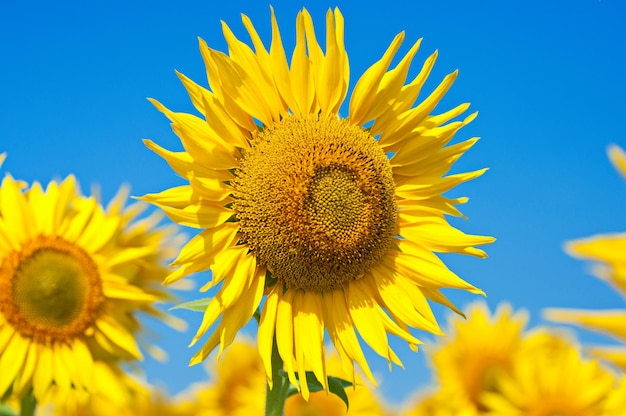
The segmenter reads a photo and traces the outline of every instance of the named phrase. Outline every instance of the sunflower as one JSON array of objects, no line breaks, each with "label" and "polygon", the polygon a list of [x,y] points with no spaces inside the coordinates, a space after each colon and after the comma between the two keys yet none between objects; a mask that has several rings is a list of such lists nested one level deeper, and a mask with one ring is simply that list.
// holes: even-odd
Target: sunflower
[{"label": "sunflower", "polygon": [[6,175],[0,189],[0,375],[0,397],[9,391],[18,396],[26,394],[31,388],[38,403],[46,403],[66,394],[84,397],[97,389],[102,366],[111,368],[109,372],[117,372],[122,361],[142,359],[136,336],[140,326],[136,313],[141,312],[159,316],[152,302],[168,299],[166,293],[157,287],[168,271],[162,264],[168,249],[163,239],[174,237],[172,228],[154,228],[155,217],[134,221],[139,212],[136,204],[124,208],[124,193],[119,194],[105,211],[95,198],[82,196],[73,175],[60,182],[51,181],[45,190],[36,182],[23,191],[10,175]]},{"label": "sunflower", "polygon": [[178,404],[176,407],[178,414],[183,415],[211,416],[220,415],[227,416],[264,414],[265,405],[265,376],[262,362],[256,348],[251,342],[243,341],[235,341],[218,363],[209,367],[208,372],[211,379],[209,382],[203,382],[190,386],[177,400]]},{"label": "sunflower", "polygon": [[486,392],[482,400],[489,410],[486,414],[496,416],[596,416],[622,416],[624,408],[617,405],[624,404],[624,387],[613,373],[599,365],[598,361],[590,361],[583,358],[577,348],[570,347],[556,350],[550,349],[535,349],[531,353],[516,361],[512,373],[503,375],[499,380],[498,393]]},{"label": "sunflower", "polygon": [[[626,294],[626,233],[622,233],[602,234],[569,242],[566,246],[566,251],[574,257],[592,261],[596,264],[592,270],[595,275],[606,282],[625,297]],[[571,310],[554,308],[545,310],[545,315],[548,319],[559,322],[574,324],[613,336],[622,342],[626,342],[626,309],[604,310]],[[611,347],[595,347],[588,349],[591,355],[609,361],[626,371],[626,348],[622,346],[615,346]],[[615,167],[622,176],[626,178],[626,155],[622,149],[614,145],[609,147],[608,154]]]},{"label": "sunflower", "polygon": [[456,401],[470,403],[476,410],[480,410],[480,397],[483,392],[494,389],[498,377],[503,373],[510,371],[512,364],[524,345],[524,330],[527,319],[526,312],[520,311],[514,314],[509,304],[501,304],[492,317],[486,304],[482,302],[471,305],[467,310],[467,320],[451,317],[449,327],[449,336],[443,339],[430,355],[435,374],[443,389],[459,399]]},{"label": "sunflower", "polygon": [[[113,366],[104,361],[95,360],[93,364],[94,381],[89,392],[73,389],[63,391],[52,386],[54,401],[42,409],[42,413],[57,416],[71,415],[78,416],[104,416],[114,414],[120,416],[149,415],[154,413],[144,412],[142,406],[149,402],[150,396],[159,397],[145,385],[126,374],[119,366]],[[157,414],[165,416],[165,412]]]},{"label": "sunflower", "polygon": [[396,36],[382,58],[370,67],[356,83],[350,99],[348,117],[339,117],[339,110],[347,95],[349,80],[349,62],[344,43],[344,20],[338,8],[326,14],[326,47],[324,53],[315,36],[311,15],[304,9],[296,16],[296,45],[289,66],[276,20],[272,9],[272,41],[268,52],[247,15],[242,18],[255,50],[236,38],[226,23],[222,28],[228,47],[228,55],[199,42],[209,81],[209,90],[178,74],[200,116],[172,111],[153,99],[154,105],[168,117],[185,150],[172,152],[147,139],[145,143],[189,183],[141,198],[162,208],[174,222],[202,230],[184,246],[173,265],[179,267],[164,282],[170,283],[195,272],[212,270],[212,279],[202,289],[216,288],[217,293],[207,307],[192,345],[210,331],[209,338],[191,360],[191,365],[202,361],[219,345],[219,354],[232,342],[237,332],[261,306],[258,346],[271,386],[271,349],[275,339],[291,383],[300,387],[305,398],[309,395],[304,373],[308,366],[326,388],[324,348],[325,330],[350,374],[356,362],[375,383],[357,336],[388,361],[402,365],[388,342],[388,334],[397,335],[415,349],[420,342],[410,331],[410,327],[442,334],[427,300],[453,307],[439,289],[452,288],[483,293],[448,269],[436,253],[463,253],[485,258],[485,252],[473,246],[492,243],[493,237],[468,235],[450,225],[444,215],[463,216],[455,206],[467,202],[467,198],[450,199],[442,194],[459,184],[482,175],[485,169],[445,176],[455,161],[477,141],[477,137],[448,146],[457,131],[474,119],[476,113],[455,121],[470,105],[464,103],[442,113],[430,114],[458,76],[456,71],[445,77],[433,92],[416,105],[417,97],[432,69],[438,53],[431,54],[416,77],[405,85],[408,69],[421,41],[417,41],[392,70],[390,65],[404,38],[404,32]]}]

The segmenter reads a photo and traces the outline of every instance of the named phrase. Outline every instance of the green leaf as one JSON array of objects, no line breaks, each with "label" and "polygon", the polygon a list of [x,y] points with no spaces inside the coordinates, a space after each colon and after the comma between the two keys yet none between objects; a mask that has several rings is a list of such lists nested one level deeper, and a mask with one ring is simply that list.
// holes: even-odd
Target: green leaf
[{"label": "green leaf", "polygon": [[212,298],[204,298],[180,304],[169,309],[171,310],[180,309],[184,309],[199,312],[204,312],[209,304],[212,300]]},{"label": "green leaf", "polygon": [[17,416],[17,413],[11,409],[11,408],[6,405],[4,405],[0,404],[0,416]]},{"label": "green leaf", "polygon": [[349,401],[347,395],[345,391],[345,387],[349,387],[353,384],[345,380],[333,377],[328,377],[328,383],[329,391],[337,396],[345,403],[346,407],[346,413],[349,409]]},{"label": "green leaf", "polygon": [[[350,387],[352,383],[343,379],[329,376],[327,380],[329,392],[339,397],[346,405],[346,412],[349,408],[349,401],[344,387]],[[319,392],[324,390],[322,384],[318,381],[313,372],[307,370],[306,375],[306,380],[311,393]],[[298,391],[294,386],[290,386],[287,392],[287,398],[298,393]],[[296,376],[299,380],[298,374]]]}]

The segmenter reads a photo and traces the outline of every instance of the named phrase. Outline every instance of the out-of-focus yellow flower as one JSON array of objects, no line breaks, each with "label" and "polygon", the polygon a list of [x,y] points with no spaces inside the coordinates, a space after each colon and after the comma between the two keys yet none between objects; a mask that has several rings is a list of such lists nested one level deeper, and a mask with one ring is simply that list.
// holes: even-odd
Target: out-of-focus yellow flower
[{"label": "out-of-focus yellow flower", "polygon": [[52,395],[55,401],[48,406],[38,410],[38,414],[51,414],[57,416],[106,416],[110,415],[123,416],[137,416],[155,414],[165,416],[165,413],[151,413],[143,412],[145,403],[149,402],[150,391],[147,386],[134,379],[117,367],[105,362],[95,361],[93,366],[94,382],[89,392],[75,389],[69,390],[58,390],[52,385]]},{"label": "out-of-focus yellow flower", "polygon": [[409,327],[441,334],[427,300],[453,307],[439,289],[454,288],[483,293],[451,272],[435,253],[452,252],[485,257],[485,252],[474,247],[493,242],[493,237],[468,235],[451,226],[444,215],[463,216],[455,206],[467,202],[467,198],[450,199],[442,195],[462,183],[483,175],[485,169],[445,176],[456,160],[475,144],[476,138],[448,146],[457,131],[472,121],[477,113],[458,119],[470,107],[466,102],[440,114],[430,114],[458,76],[456,71],[444,78],[434,91],[418,102],[418,97],[438,54],[430,55],[417,77],[405,84],[409,68],[420,42],[416,42],[393,69],[388,69],[403,40],[404,32],[396,36],[382,58],[368,69],[357,82],[351,96],[348,117],[339,117],[339,110],[348,95],[349,65],[344,42],[344,20],[338,8],[326,14],[326,52],[317,41],[311,16],[304,8],[297,16],[295,49],[289,66],[278,26],[272,9],[272,41],[268,52],[248,16],[242,18],[255,50],[238,40],[226,24],[222,27],[228,47],[228,56],[199,41],[211,88],[203,88],[186,77],[179,75],[201,117],[172,111],[156,101],[152,101],[172,122],[173,129],[180,138],[185,151],[169,152],[147,139],[146,145],[162,157],[189,183],[142,198],[161,207],[175,222],[203,230],[184,247],[174,264],[181,267],[166,279],[167,284],[195,272],[211,269],[213,278],[203,289],[218,287],[218,293],[208,307],[192,344],[209,331],[210,337],[190,362],[199,363],[218,346],[220,354],[261,305],[258,347],[271,384],[271,347],[275,338],[290,381],[309,396],[304,374],[308,366],[326,389],[327,371],[323,354],[326,331],[347,368],[357,363],[375,384],[357,335],[377,353],[392,363],[402,364],[387,340],[390,333],[406,340],[413,349],[421,342],[411,334]]},{"label": "out-of-focus yellow flower", "polygon": [[[266,380],[262,361],[257,349],[251,342],[238,341],[233,343],[217,364],[208,368],[212,381],[195,384],[177,398],[176,397],[178,415],[218,416],[251,415],[263,414],[265,410]],[[315,415],[334,416],[381,416],[385,414],[382,405],[367,383],[361,377],[357,377],[356,388],[350,387],[345,388],[350,404],[347,414],[345,403],[338,397],[323,391],[312,393],[307,402],[300,395],[292,395],[285,401],[284,416],[311,416]],[[341,378],[346,376],[337,357],[332,355],[329,359],[329,375]]]},{"label": "out-of-focus yellow flower", "polygon": [[209,373],[212,381],[199,383],[191,386],[179,397],[178,412],[185,415],[211,416],[260,415],[264,414],[266,386],[262,361],[255,346],[247,342],[235,342],[223,355],[220,361],[210,366]]},{"label": "out-of-focus yellow flower", "polygon": [[521,351],[523,343],[523,333],[527,318],[526,313],[521,311],[514,314],[509,304],[501,304],[492,317],[484,301],[470,305],[467,311],[467,321],[454,315],[449,322],[449,337],[442,338],[432,353],[432,361],[434,372],[443,389],[450,392],[450,396],[458,396],[460,400],[472,403],[476,409],[480,408],[479,400],[482,393],[495,388],[497,378],[510,370],[517,354]]},{"label": "out-of-focus yellow flower", "polygon": [[[164,317],[153,304],[168,298],[158,283],[169,272],[163,264],[174,230],[170,228],[158,228],[154,217],[138,220],[139,204],[124,207],[125,194],[120,192],[105,211],[95,198],[82,195],[72,175],[60,183],[50,182],[45,191],[38,182],[23,190],[11,176],[7,174],[0,188],[0,396],[10,389],[19,398],[31,389],[39,405],[71,396],[80,401],[99,389],[103,372],[120,375],[119,366],[122,361],[142,359],[138,342],[139,312]],[[111,396],[124,397],[123,383],[111,383],[107,388]]]},{"label": "out-of-focus yellow flower", "polygon": [[[574,257],[594,262],[593,273],[605,281],[624,296],[626,296],[626,233],[603,234],[572,241],[567,244],[566,251]],[[613,336],[622,342],[626,342],[626,309],[614,310],[590,310],[558,309],[547,309],[544,314],[548,319],[558,322],[578,325],[584,328],[604,333]],[[611,362],[626,371],[626,346],[618,346],[616,347],[593,347],[588,349],[591,355]],[[626,178],[626,155],[622,149],[614,145],[609,147],[609,157],[620,174]]]},{"label": "out-of-focus yellow flower", "polygon": [[501,394],[503,380],[517,379],[517,368],[533,356],[554,357],[557,361],[564,352],[577,351],[577,344],[566,335],[547,328],[537,328],[530,331],[524,331],[528,315],[523,311],[513,312],[508,304],[500,304],[495,313],[491,314],[485,302],[477,302],[467,307],[467,321],[453,315],[449,323],[449,337],[441,339],[438,346],[429,350],[435,378],[440,388],[426,394],[422,393],[408,408],[403,415],[412,416],[430,415],[435,416],[461,415],[468,416],[481,415],[491,412],[490,403],[485,402],[485,397],[497,397]]},{"label": "out-of-focus yellow flower", "polygon": [[[357,375],[355,382],[355,386],[346,387],[345,390],[349,403],[349,407],[347,411],[345,403],[337,396],[323,391],[312,393],[307,401],[300,395],[294,395],[286,399],[284,416],[313,416],[317,415],[332,416],[383,416],[389,414],[386,410],[382,402],[368,381]],[[328,369],[329,375],[346,380],[352,378],[353,374],[349,374],[345,372],[337,355],[332,355],[328,360]]]},{"label": "out-of-focus yellow flower", "polygon": [[617,414],[611,411],[617,407],[612,401],[618,384],[616,376],[597,362],[583,359],[577,349],[572,347],[559,349],[534,349],[516,361],[511,372],[501,376],[498,381],[498,392],[486,392],[482,397],[482,402],[489,411],[485,413],[492,416],[614,416],[623,415],[624,407]]},{"label": "out-of-focus yellow flower", "polygon": [[471,402],[464,396],[445,389],[441,389],[430,393],[422,393],[416,398],[410,401],[405,410],[400,413],[403,416],[478,416],[479,414],[475,404]]}]

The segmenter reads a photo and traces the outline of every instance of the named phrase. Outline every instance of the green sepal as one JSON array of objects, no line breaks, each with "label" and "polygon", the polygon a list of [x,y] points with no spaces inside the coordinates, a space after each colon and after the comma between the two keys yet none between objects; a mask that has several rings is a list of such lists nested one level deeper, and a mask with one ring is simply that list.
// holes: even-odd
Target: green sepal
[{"label": "green sepal", "polygon": [[[13,385],[11,384],[4,394],[0,398],[0,403],[4,403],[5,402],[11,397],[13,390]],[[0,415],[1,416],[1,413]]]},{"label": "green sepal", "polygon": [[187,302],[172,307],[168,310],[183,309],[199,312],[204,312],[209,304],[213,299],[211,298],[202,298],[204,299],[199,299]]},{"label": "green sepal", "polygon": [[266,291],[269,287],[270,288],[275,285],[278,281],[278,279],[272,275],[270,271],[268,270],[266,270],[266,272],[264,288]]},{"label": "green sepal", "polygon": [[17,416],[18,414],[9,407],[6,405],[0,404],[0,416]]},{"label": "green sepal", "polygon": [[[327,379],[328,388],[329,392],[339,397],[346,405],[346,412],[349,408],[349,401],[345,389],[347,387],[352,386],[352,383],[346,380],[340,378],[328,376]],[[306,375],[306,380],[311,393],[319,392],[324,390],[322,384],[318,381],[313,372],[307,370]],[[300,393],[295,386],[291,385],[290,386],[287,392],[287,397]],[[297,373],[295,378],[299,378]]]}]

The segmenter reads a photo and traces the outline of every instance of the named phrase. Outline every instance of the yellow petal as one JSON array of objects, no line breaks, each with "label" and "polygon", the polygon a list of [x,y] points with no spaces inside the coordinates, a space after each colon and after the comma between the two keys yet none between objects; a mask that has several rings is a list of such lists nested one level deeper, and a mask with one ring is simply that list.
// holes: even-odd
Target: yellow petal
[{"label": "yellow petal", "polygon": [[[445,220],[437,223],[433,217],[433,221],[419,223],[414,225],[400,225],[400,235],[408,240],[415,241],[427,247],[431,250],[438,252],[455,252],[461,254],[467,254],[483,258],[488,256],[483,250],[477,249],[473,246],[480,245],[489,244],[496,240],[495,238],[488,236],[468,235],[444,222]],[[427,253],[423,252],[425,257],[430,257]]]},{"label": "yellow petal", "polygon": [[626,320],[626,310],[577,310],[555,309],[548,309],[543,313],[547,319],[563,323],[568,323],[578,325],[582,327],[610,335],[618,338],[622,340],[626,340],[626,327],[623,325]]},{"label": "yellow petal", "polygon": [[349,284],[345,294],[350,316],[356,328],[363,339],[375,352],[381,356],[390,360],[389,348],[387,334],[379,315],[375,304],[373,295],[369,289],[358,280]]},{"label": "yellow petal", "polygon": [[610,145],[607,150],[610,159],[616,169],[626,179],[626,153],[619,146],[615,145]]},{"label": "yellow petal", "polygon": [[136,341],[132,333],[122,326],[120,324],[117,320],[107,315],[103,315],[96,321],[96,325],[99,331],[114,344],[128,353],[136,359],[140,360],[143,358],[141,353],[138,348]]},{"label": "yellow petal", "polygon": [[260,319],[257,336],[259,353],[263,362],[270,388],[271,390],[273,387],[272,370],[271,358],[274,339],[278,298],[276,291],[272,291],[267,297],[264,304]]},{"label": "yellow petal", "polygon": [[413,327],[437,334],[442,334],[425,296],[417,286],[402,277],[387,273],[382,274],[383,268],[374,268],[371,272],[375,283],[375,287],[384,303],[386,309],[402,321]]},{"label": "yellow petal", "polygon": [[298,363],[300,380],[306,380],[306,375],[305,362],[310,366],[317,379],[327,391],[326,373],[324,353],[324,332],[323,309],[320,293],[298,291],[295,295],[293,304],[294,328],[294,338],[296,353],[296,358]]},{"label": "yellow petal", "polygon": [[30,205],[28,205],[24,196],[14,180],[8,173],[3,180],[1,185],[0,208],[1,217],[8,226],[10,231],[9,241],[26,241],[33,236],[34,217]]},{"label": "yellow petal", "polygon": [[305,21],[305,10],[299,12],[296,21],[296,44],[292,55],[290,71],[291,84],[296,105],[291,108],[295,115],[299,115],[308,114],[315,111],[316,107],[314,83],[311,71],[311,63],[307,55],[306,50]]},{"label": "yellow petal", "polygon": [[367,378],[375,385],[377,384],[375,379],[369,367],[355,332],[353,322],[350,316],[346,298],[342,290],[336,290],[325,294],[324,299],[326,309],[326,313],[325,317],[329,334],[334,344],[344,350],[351,361],[356,361],[364,372]]},{"label": "yellow petal", "polygon": [[319,74],[316,80],[316,90],[319,102],[322,112],[329,114],[336,114],[344,99],[347,89],[348,79],[346,79],[347,55],[345,51],[343,36],[344,36],[343,18],[338,9],[335,9],[335,14],[329,9],[326,15],[326,25],[327,29],[326,38],[326,54],[321,63],[319,70]]},{"label": "yellow petal", "polygon": [[451,288],[467,290],[473,293],[478,293],[482,294],[483,292],[463,280],[447,268],[445,264],[435,255],[431,251],[420,246],[408,240],[402,240],[397,243],[401,251],[390,250],[388,260],[393,263],[393,269],[400,275],[415,282],[421,286],[435,288]]},{"label": "yellow petal", "polygon": [[208,229],[201,232],[190,240],[181,250],[178,256],[172,264],[174,266],[178,266],[187,263],[191,263],[198,260],[202,257],[211,260],[206,262],[210,265],[217,254],[225,250],[232,245],[237,233],[238,227],[238,223],[228,222],[212,229]]},{"label": "yellow petal", "polygon": [[293,310],[292,306],[294,290],[288,290],[280,296],[280,292],[276,292],[279,294],[276,321],[276,341],[279,353],[284,363],[285,370],[287,371],[290,382],[299,389],[300,387],[295,376],[294,367],[294,333]]},{"label": "yellow petal", "polygon": [[380,83],[392,60],[404,39],[404,32],[400,32],[393,40],[381,59],[367,69],[355,85],[350,102],[349,111],[349,115],[350,122],[361,126],[367,122],[367,115],[377,96],[371,92],[377,90]]},{"label": "yellow petal", "polygon": [[51,386],[54,376],[54,367],[51,348],[48,346],[37,344],[38,359],[33,380],[33,392],[35,397],[39,402],[43,402],[43,400]]},{"label": "yellow petal", "polygon": [[5,392],[13,382],[24,364],[29,350],[30,340],[25,339],[20,336],[15,336],[12,339],[0,356],[0,374],[2,375],[0,378],[0,392]]}]

